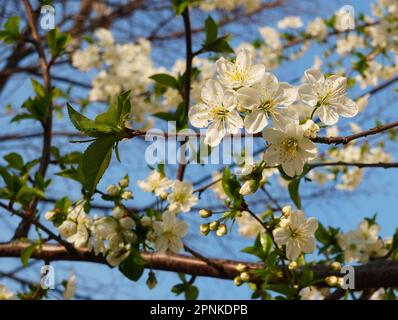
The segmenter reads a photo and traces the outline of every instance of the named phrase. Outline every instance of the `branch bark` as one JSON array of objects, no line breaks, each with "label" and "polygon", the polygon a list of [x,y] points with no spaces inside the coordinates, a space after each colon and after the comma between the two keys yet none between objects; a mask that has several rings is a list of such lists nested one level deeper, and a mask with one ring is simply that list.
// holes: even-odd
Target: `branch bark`
[{"label": "branch bark", "polygon": [[[240,263],[244,263],[251,269],[264,268],[263,264],[223,259],[205,258],[213,263],[211,264],[198,258],[177,254],[152,253],[142,252],[141,255],[147,262],[147,267],[157,270],[176,272],[198,276],[202,276],[223,279],[231,280],[240,273],[235,268]],[[392,287],[398,287],[398,261],[386,260],[376,260],[360,266],[355,266],[355,290],[363,290],[369,288]],[[79,249],[77,254],[70,253],[63,247],[59,245],[46,244],[42,246],[41,251],[36,251],[32,254],[32,258],[48,261],[74,261],[107,264],[103,257],[94,255],[86,249]],[[0,243],[0,257],[20,258],[21,251],[30,244],[17,242]],[[322,279],[328,276],[342,276],[339,272],[333,271],[329,266],[317,265],[312,267],[315,278]],[[223,265],[223,271],[218,270],[214,265]],[[320,283],[319,286],[327,287],[327,283]]]}]

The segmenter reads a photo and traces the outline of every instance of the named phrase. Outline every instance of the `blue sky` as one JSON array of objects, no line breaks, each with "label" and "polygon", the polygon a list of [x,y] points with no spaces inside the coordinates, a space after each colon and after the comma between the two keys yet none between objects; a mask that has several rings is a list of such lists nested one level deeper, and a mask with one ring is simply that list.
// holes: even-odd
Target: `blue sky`
[{"label": "blue sky", "polygon": [[[366,170],[366,180],[354,193],[336,191],[328,192],[326,197],[314,199],[303,199],[303,206],[307,216],[314,216],[327,225],[340,226],[344,231],[353,228],[365,217],[378,213],[378,221],[382,228],[382,236],[392,236],[397,224],[396,209],[398,193],[396,184],[398,171],[378,169],[372,171]],[[139,282],[133,283],[122,276],[117,269],[110,269],[106,266],[84,263],[54,262],[58,282],[66,278],[71,271],[78,275],[78,293],[85,295],[89,294],[94,298],[143,299],[172,299],[177,298],[170,291],[172,286],[178,283],[177,275],[166,272],[156,272],[158,279],[158,286],[153,290],[149,290],[145,284],[146,276],[143,276]],[[152,202],[153,198],[136,187],[135,181],[146,177],[150,170],[143,163],[143,154],[147,143],[138,141],[122,142],[121,149],[122,163],[111,166],[98,187],[103,190],[111,183],[115,183],[127,173],[129,174],[135,199],[130,202],[131,206],[143,206]],[[192,230],[185,240],[188,245],[207,256],[241,259],[252,258],[239,252],[240,248],[250,245],[251,241],[245,240],[237,236],[235,229],[230,236],[221,239],[210,235],[204,241],[197,232],[200,220],[195,213],[190,213],[185,218]],[[195,283],[200,289],[200,298],[217,299],[245,299],[250,297],[250,290],[244,286],[237,288],[229,281],[206,278],[199,278]],[[275,72],[281,80],[288,81],[302,75],[303,71],[312,65],[314,54],[320,54],[320,49],[314,45],[311,50],[302,58],[279,69]],[[32,92],[27,77],[17,76],[8,87],[10,94],[2,98],[1,105],[11,102],[15,107]],[[369,1],[325,1],[325,8],[319,7],[319,14],[324,17],[343,5],[352,4],[357,12],[369,12]],[[81,191],[77,185],[69,181],[55,178],[51,196],[57,196],[67,193],[73,199],[77,200]],[[37,151],[30,145],[31,141],[24,141],[17,148],[11,143],[3,143],[0,151],[2,155],[17,149],[26,158],[32,158]],[[0,133],[35,131],[31,127],[32,123],[26,122],[10,125],[5,117],[1,117]],[[194,181],[205,172],[210,173],[218,167],[193,165],[188,168],[186,179]],[[10,236],[8,222],[15,223],[19,220],[0,218],[0,229],[5,231],[0,233],[0,241],[7,241]],[[0,264],[0,271],[11,270],[20,264],[19,259],[1,259]],[[370,106],[386,104],[391,98],[391,93],[383,93],[370,100]],[[59,140],[62,150],[82,150],[83,146],[79,144],[69,144],[67,140]],[[270,186],[271,190],[281,197],[288,197],[287,192],[274,180]],[[40,278],[36,268],[20,273],[24,277],[36,281]],[[302,195],[309,194],[315,189],[312,183],[302,185],[301,191]],[[57,123],[56,131],[71,127],[66,118]],[[392,112],[386,110],[380,120],[387,122],[395,119]],[[203,196],[203,203],[217,203],[208,190]],[[361,124],[364,128],[373,127],[374,119],[364,118]],[[0,279],[4,283],[17,290],[18,286],[10,280]],[[176,168],[172,166],[167,168],[168,174],[174,178]],[[155,50],[153,56],[155,63],[161,55],[160,50]],[[101,107],[90,108],[89,115],[94,115]],[[262,210],[265,206],[256,206],[255,210]],[[235,34],[234,43],[238,43],[239,37]],[[397,156],[396,149],[392,148],[395,160]],[[355,96],[360,92],[353,90],[351,96]],[[77,89],[75,94],[82,94]],[[349,122],[342,121],[343,126]],[[262,142],[257,142],[259,148]],[[39,141],[35,142],[39,147]]]}]

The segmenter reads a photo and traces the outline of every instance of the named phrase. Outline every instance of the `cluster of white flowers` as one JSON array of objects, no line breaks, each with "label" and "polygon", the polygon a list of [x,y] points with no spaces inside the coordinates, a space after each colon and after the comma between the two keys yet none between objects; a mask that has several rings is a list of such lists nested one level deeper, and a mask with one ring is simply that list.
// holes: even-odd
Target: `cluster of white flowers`
[{"label": "cluster of white flowers", "polygon": [[[78,249],[86,248],[95,253],[96,255],[101,254],[105,256],[108,263],[113,266],[116,266],[126,259],[130,252],[130,246],[136,242],[137,236],[135,232],[136,224],[129,212],[123,205],[117,204],[112,212],[112,216],[97,217],[91,218],[85,211],[86,202],[82,200],[71,206],[65,212],[57,208],[46,212],[45,217],[47,220],[52,221],[57,228],[61,236]],[[125,189],[129,183],[128,175],[120,180],[118,186],[114,185],[110,185],[107,189],[107,196],[117,198],[121,200],[128,200],[132,198],[132,192]]]},{"label": "cluster of white flowers", "polygon": [[240,7],[244,8],[247,12],[251,12],[259,8],[261,4],[261,0],[203,0],[199,2],[199,8],[204,11],[221,10],[231,11]]},{"label": "cluster of white flowers", "polygon": [[[193,195],[193,185],[189,182],[185,182],[177,180],[173,181],[170,180],[157,170],[153,170],[148,177],[144,180],[138,180],[137,185],[145,192],[151,192],[158,196],[163,200],[167,200],[168,204],[167,210],[172,213],[176,214],[180,212],[189,212],[193,206],[197,204],[198,200],[197,196]],[[171,188],[170,192],[166,191]]]},{"label": "cluster of white flowers", "polygon": [[344,261],[349,262],[367,262],[370,257],[384,257],[388,252],[385,243],[379,236],[380,230],[380,226],[375,223],[370,224],[368,220],[364,220],[358,225],[357,229],[349,231],[346,233],[340,233],[337,238],[339,246],[340,246],[344,253]]},{"label": "cluster of white flowers", "polygon": [[315,243],[314,234],[318,227],[318,221],[314,218],[305,219],[304,212],[300,210],[293,212],[290,206],[285,206],[282,210],[284,214],[279,223],[279,227],[273,230],[274,241],[279,245],[286,245],[286,255],[289,260],[294,260],[302,253],[312,253],[315,249]]},{"label": "cluster of white flowers", "polygon": [[102,28],[95,31],[95,42],[88,45],[85,49],[75,51],[72,56],[72,65],[82,71],[86,72],[92,69],[96,69],[100,72],[92,79],[92,88],[89,94],[89,101],[112,102],[117,95],[126,90],[131,90],[131,97],[134,101],[133,113],[135,121],[139,122],[143,122],[146,115],[152,112],[156,112],[158,107],[153,101],[148,101],[145,93],[149,91],[150,87],[153,83],[149,78],[152,74],[156,73],[151,57],[151,47],[150,42],[144,39],[139,39],[137,43],[116,44],[112,33],[108,30]]},{"label": "cluster of white flowers", "polygon": [[[353,117],[357,114],[358,109],[354,101],[346,97],[346,78],[333,75],[326,78],[319,70],[311,69],[305,72],[305,83],[296,88],[286,83],[280,83],[273,73],[265,72],[264,64],[253,64],[253,55],[248,49],[241,49],[238,53],[235,63],[222,58],[216,61],[218,80],[208,79],[201,93],[201,102],[191,107],[189,113],[189,118],[192,125],[198,128],[207,128],[206,135],[204,142],[213,147],[219,144],[223,137],[227,134],[236,134],[243,126],[248,133],[257,133],[263,131],[264,138],[270,145],[263,157],[269,166],[281,165],[286,173],[291,176],[302,173],[303,166],[307,161],[315,158],[317,154],[316,145],[309,139],[315,137],[320,128],[313,121],[300,124],[300,109],[288,108],[296,101],[306,104],[312,116],[318,116],[323,125],[333,125],[339,120],[339,116],[348,117]],[[263,129],[272,123],[273,128]]]},{"label": "cluster of white flowers", "polygon": [[153,170],[146,179],[137,181],[138,186],[145,192],[150,192],[164,200],[168,202],[167,210],[163,212],[161,220],[157,220],[152,223],[154,233],[150,237],[153,241],[158,251],[163,252],[169,250],[176,253],[182,250],[183,246],[182,242],[180,238],[186,235],[188,227],[184,221],[177,219],[176,215],[181,212],[189,212],[194,205],[198,202],[198,198],[193,193],[193,187],[192,183],[178,180],[173,181],[169,179],[162,173],[157,170]]},{"label": "cluster of white flowers", "polygon": [[[107,216],[93,219],[86,214],[84,210],[84,202],[81,202],[76,205],[69,208],[64,221],[59,224],[57,228],[61,236],[71,243],[77,248],[87,248],[94,251],[96,255],[101,254],[105,256],[108,263],[113,266],[119,265],[129,254],[130,245],[135,242],[137,237],[133,230],[135,227],[135,222],[129,215],[126,209],[120,206],[115,207],[112,213],[114,216]],[[53,221],[57,221],[57,211],[52,210],[46,213],[46,219]]]}]

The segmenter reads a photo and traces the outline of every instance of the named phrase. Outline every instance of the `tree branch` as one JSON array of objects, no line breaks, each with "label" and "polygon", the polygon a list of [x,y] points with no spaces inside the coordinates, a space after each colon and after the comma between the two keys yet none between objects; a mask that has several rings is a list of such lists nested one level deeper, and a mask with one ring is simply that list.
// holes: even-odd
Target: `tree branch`
[{"label": "tree branch", "polygon": [[[171,254],[142,252],[141,255],[147,262],[149,268],[166,271],[176,272],[199,276],[211,277],[215,278],[231,280],[239,274],[235,267],[240,263],[244,263],[251,269],[264,268],[263,264],[223,259],[205,258],[212,262],[213,266],[202,260],[197,258],[178,254]],[[363,290],[367,288],[394,287],[398,287],[398,261],[386,260],[376,260],[360,266],[355,266],[355,290]],[[40,251],[36,251],[32,254],[32,258],[50,261],[71,261],[90,262],[103,264],[107,264],[105,259],[101,256],[96,256],[85,249],[79,249],[77,254],[70,253],[63,247],[58,245],[44,244]],[[19,258],[22,250],[30,244],[11,242],[10,243],[0,243],[0,257],[12,257]],[[322,279],[328,276],[343,276],[338,272],[334,271],[329,267],[321,265],[311,267],[314,273],[315,278]],[[221,274],[214,265],[222,265],[224,270]],[[320,286],[326,287],[327,283],[320,283]]]}]

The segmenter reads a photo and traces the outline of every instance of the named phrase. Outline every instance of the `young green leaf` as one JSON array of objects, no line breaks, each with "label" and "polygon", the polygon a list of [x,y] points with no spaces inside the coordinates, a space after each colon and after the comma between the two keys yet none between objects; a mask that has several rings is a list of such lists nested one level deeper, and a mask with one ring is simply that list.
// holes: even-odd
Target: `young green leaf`
[{"label": "young green leaf", "polygon": [[176,89],[180,88],[179,87],[177,80],[172,76],[168,74],[162,73],[158,73],[160,74],[155,74],[149,77],[151,79],[160,84],[164,86],[169,87]]},{"label": "young green leaf", "polygon": [[128,257],[120,264],[119,269],[121,273],[129,279],[133,281],[138,281],[141,277],[143,273],[144,269],[144,265],[141,261],[141,257],[136,251],[132,251]]},{"label": "young green leaf", "polygon": [[84,177],[85,186],[91,194],[94,192],[98,183],[102,177],[110,162],[112,153],[112,149],[115,143],[115,137],[110,136],[99,138],[88,147],[84,153],[83,158],[82,166]]},{"label": "young green leaf", "polygon": [[218,27],[216,22],[215,22],[211,16],[208,16],[208,17],[205,22],[205,27],[206,37],[205,44],[208,45],[209,45],[215,41],[217,37],[218,33]]},{"label": "young green leaf", "polygon": [[301,202],[300,198],[299,193],[300,178],[296,178],[289,183],[288,188],[289,193],[292,200],[295,205],[296,205],[297,209],[301,209]]},{"label": "young green leaf", "polygon": [[23,249],[20,255],[20,258],[24,267],[26,268],[28,265],[29,260],[34,251],[37,249],[40,244],[36,242],[32,244]]},{"label": "young green leaf", "polygon": [[106,123],[98,123],[86,117],[78,112],[68,103],[67,105],[68,111],[69,116],[72,123],[76,129],[91,137],[102,137],[110,134],[114,132],[114,128]]}]

